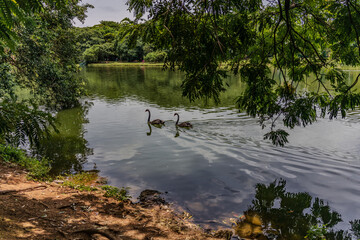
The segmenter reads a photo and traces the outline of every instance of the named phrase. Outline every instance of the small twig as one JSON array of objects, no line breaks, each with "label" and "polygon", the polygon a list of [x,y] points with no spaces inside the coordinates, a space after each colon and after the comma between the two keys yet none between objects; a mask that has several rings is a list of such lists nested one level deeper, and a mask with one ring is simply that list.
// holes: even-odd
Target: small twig
[{"label": "small twig", "polygon": [[293,32],[305,42],[309,44],[313,50],[315,54],[316,54],[319,59],[323,64],[324,65],[326,64],[325,60],[318,52],[315,47],[309,40],[305,38],[292,27],[291,27]]},{"label": "small twig", "polygon": [[60,209],[70,208],[74,210],[75,210],[75,207],[77,203],[73,203],[75,202],[71,203],[66,205],[63,205],[56,208]]},{"label": "small twig", "polygon": [[61,234],[64,238],[67,238],[67,234],[60,230],[57,230],[57,232]]},{"label": "small twig", "polygon": [[175,38],[169,28],[164,24],[165,25],[163,25],[165,29],[169,32],[173,40],[175,41]]},{"label": "small twig", "polygon": [[38,200],[37,201],[38,203],[42,205],[48,209],[50,209],[50,207],[44,203]]},{"label": "small twig", "polygon": [[322,81],[318,76],[317,72],[316,74],[315,72],[316,78],[316,79],[322,86],[326,91],[328,95],[329,95],[332,100],[333,98],[333,97]]},{"label": "small twig", "polygon": [[50,222],[54,222],[54,223],[58,224],[58,221],[56,220],[50,219],[52,218],[45,217],[39,216],[41,217],[37,217],[37,219],[45,220]]}]

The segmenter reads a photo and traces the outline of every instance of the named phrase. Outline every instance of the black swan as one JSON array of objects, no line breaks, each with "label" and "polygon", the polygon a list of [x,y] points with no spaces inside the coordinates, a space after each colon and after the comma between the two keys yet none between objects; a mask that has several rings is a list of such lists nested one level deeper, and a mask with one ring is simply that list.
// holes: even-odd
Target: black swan
[{"label": "black swan", "polygon": [[166,123],[165,122],[159,119],[156,119],[152,121],[150,121],[150,118],[151,114],[149,109],[147,109],[144,111],[149,113],[148,119],[148,123],[158,125]]},{"label": "black swan", "polygon": [[179,124],[179,114],[177,113],[175,113],[174,116],[177,116],[176,126],[183,127],[192,127],[192,124],[188,122],[183,122]]}]

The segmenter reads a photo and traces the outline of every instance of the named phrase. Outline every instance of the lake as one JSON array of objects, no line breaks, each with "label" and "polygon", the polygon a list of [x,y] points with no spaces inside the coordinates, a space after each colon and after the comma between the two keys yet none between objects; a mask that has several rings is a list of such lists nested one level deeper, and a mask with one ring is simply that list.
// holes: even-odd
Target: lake
[{"label": "lake", "polygon": [[[305,128],[298,127],[290,131],[290,143],[283,147],[276,147],[262,137],[269,129],[262,130],[257,121],[243,113],[239,113],[234,107],[235,100],[241,92],[242,84],[238,76],[231,76],[226,80],[230,87],[221,97],[221,103],[216,107],[212,101],[206,103],[199,101],[192,103],[181,96],[181,80],[183,76],[180,72],[163,71],[158,67],[86,67],[82,73],[87,79],[88,97],[83,99],[84,107],[64,111],[59,113],[57,117],[60,123],[61,135],[57,135],[43,147],[48,156],[55,160],[54,165],[58,172],[97,168],[102,176],[108,177],[110,186],[129,187],[134,201],[143,189],[155,189],[165,193],[166,199],[190,213],[198,224],[216,226],[226,224],[229,218],[239,216],[251,205],[255,192],[255,184],[260,183],[267,184],[277,179],[286,179],[286,190],[290,192],[306,192],[327,202],[332,209],[340,213],[344,221],[339,227],[348,228],[348,221],[360,217],[360,111],[352,111],[346,119],[333,120],[321,119],[316,123]],[[150,109],[152,119],[159,118],[166,122],[162,128],[148,126],[146,109]],[[193,125],[193,129],[176,129],[174,113],[179,113],[181,121],[190,121]],[[349,71],[349,77],[353,78],[354,72]]]}]

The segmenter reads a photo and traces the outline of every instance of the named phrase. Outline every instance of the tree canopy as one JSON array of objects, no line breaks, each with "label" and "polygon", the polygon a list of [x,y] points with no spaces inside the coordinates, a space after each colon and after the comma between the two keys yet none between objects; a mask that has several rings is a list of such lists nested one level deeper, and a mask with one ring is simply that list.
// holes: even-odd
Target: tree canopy
[{"label": "tree canopy", "polygon": [[[288,134],[278,125],[293,128],[297,126],[306,126],[315,122],[318,118],[327,116],[331,119],[346,116],[346,112],[359,105],[360,96],[355,87],[360,75],[354,81],[349,83],[339,65],[360,66],[360,0],[271,0],[267,1],[255,0],[162,0],[158,1],[128,0],[129,10],[133,11],[136,17],[134,21],[128,20],[128,36],[134,43],[139,38],[159,49],[168,50],[165,66],[171,69],[177,67],[187,74],[182,84],[183,94],[191,100],[199,98],[213,98],[218,101],[220,92],[227,90],[223,80],[229,73],[228,69],[235,74],[239,74],[247,87],[240,92],[237,101],[237,106],[252,116],[259,118],[261,126],[270,130],[263,138],[272,140],[274,144],[283,146],[287,141]],[[315,76],[316,90],[303,87],[307,76]],[[274,77],[280,73],[280,80]]]},{"label": "tree canopy", "polygon": [[100,23],[91,27],[79,28],[75,28],[74,31],[76,44],[80,49],[82,53],[82,60],[87,63],[91,63],[107,61],[124,61],[129,62],[146,60],[148,62],[163,62],[166,52],[162,51],[157,51],[149,44],[145,43],[140,39],[137,40],[135,44],[131,44],[128,37],[122,38],[123,34],[127,29],[127,24],[108,21],[101,21]]},{"label": "tree canopy", "polygon": [[28,16],[34,13],[38,13],[42,11],[46,6],[51,6],[59,8],[63,7],[67,4],[68,0],[0,0],[0,42],[1,52],[6,47],[14,48],[17,37],[16,33],[14,31],[14,27],[20,23],[18,22],[24,22]]},{"label": "tree canopy", "polygon": [[[9,1],[1,1],[0,21],[6,28],[0,28],[0,45],[2,49],[0,60],[1,81],[0,86],[0,143],[5,142],[17,146],[29,141],[31,145],[36,145],[49,131],[49,126],[54,126],[53,114],[58,110],[73,107],[79,105],[79,98],[83,92],[82,88],[83,84],[77,73],[78,69],[77,64],[79,57],[79,52],[76,48],[73,35],[71,31],[73,18],[83,20],[87,9],[90,5],[79,5],[80,1],[76,0],[68,1],[57,0]],[[6,39],[7,34],[15,37]]]}]

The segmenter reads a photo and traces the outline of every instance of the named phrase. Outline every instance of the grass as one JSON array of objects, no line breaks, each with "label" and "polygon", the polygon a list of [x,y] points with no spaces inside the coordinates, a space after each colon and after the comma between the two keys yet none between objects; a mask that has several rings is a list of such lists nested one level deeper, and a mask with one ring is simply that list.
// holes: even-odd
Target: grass
[{"label": "grass", "polygon": [[23,167],[29,171],[28,175],[30,179],[37,180],[49,180],[50,178],[49,173],[51,168],[48,160],[44,158],[40,160],[39,160],[35,158],[28,157],[24,151],[15,147],[7,146],[0,144],[0,159],[5,162],[10,163],[14,163],[22,167]]},{"label": "grass", "polygon": [[338,65],[338,67],[342,70],[351,70],[360,71],[360,67],[358,66],[354,66],[342,65]]},{"label": "grass", "polygon": [[120,201],[126,201],[130,199],[132,197],[128,195],[128,189],[130,188],[119,188],[107,185],[104,185],[99,188],[92,186],[86,185],[80,182],[83,180],[78,181],[77,179],[88,179],[87,175],[89,175],[89,173],[81,173],[79,174],[71,175],[69,179],[64,181],[65,182],[61,185],[75,189],[81,191],[87,191],[89,192],[94,191],[98,191],[101,189],[105,191],[104,195],[103,196],[108,198],[112,198],[117,200]]},{"label": "grass", "polygon": [[[89,64],[89,66],[94,67],[124,67],[147,66],[151,66],[162,67],[163,65],[163,63],[159,63],[141,62],[123,62],[107,61],[109,62],[93,63]],[[360,66],[351,66],[340,64],[337,67],[343,70],[351,70],[360,71]],[[221,69],[226,70],[230,70],[230,65],[227,63],[225,62],[220,65],[220,67]]]},{"label": "grass", "polygon": [[67,177],[67,181],[71,181],[75,184],[81,185],[79,184],[88,185],[93,184],[98,178],[98,174],[95,172],[79,172],[81,173],[74,174]]},{"label": "grass", "polygon": [[89,191],[87,192],[95,191],[99,190],[99,189],[95,187],[82,184],[77,184],[71,181],[66,180],[62,185],[74,189],[81,191]]}]

